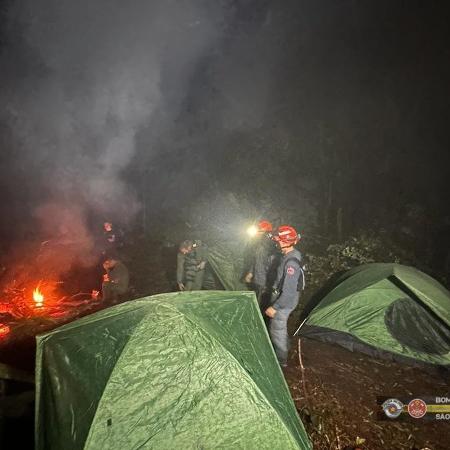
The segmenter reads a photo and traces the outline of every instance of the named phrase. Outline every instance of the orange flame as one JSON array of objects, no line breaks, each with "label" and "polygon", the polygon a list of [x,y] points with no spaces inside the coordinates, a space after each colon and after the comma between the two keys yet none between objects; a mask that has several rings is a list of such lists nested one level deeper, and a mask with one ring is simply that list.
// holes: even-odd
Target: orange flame
[{"label": "orange flame", "polygon": [[44,299],[44,297],[42,293],[40,291],[38,286],[33,292],[33,298],[36,307],[43,307]]}]

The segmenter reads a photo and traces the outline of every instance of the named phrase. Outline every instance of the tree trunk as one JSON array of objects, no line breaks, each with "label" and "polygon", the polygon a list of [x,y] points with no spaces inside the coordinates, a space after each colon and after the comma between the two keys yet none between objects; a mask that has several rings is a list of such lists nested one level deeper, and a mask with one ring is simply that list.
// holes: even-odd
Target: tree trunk
[{"label": "tree trunk", "polygon": [[337,210],[336,218],[337,234],[338,241],[341,242],[343,237],[343,208],[341,207],[340,206]]}]

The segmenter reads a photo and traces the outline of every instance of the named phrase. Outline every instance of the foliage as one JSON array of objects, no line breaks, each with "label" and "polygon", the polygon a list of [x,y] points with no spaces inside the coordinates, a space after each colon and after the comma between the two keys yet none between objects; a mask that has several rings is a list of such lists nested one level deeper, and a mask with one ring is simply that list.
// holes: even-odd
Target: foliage
[{"label": "foliage", "polygon": [[351,237],[342,243],[323,244],[311,249],[306,246],[307,272],[310,287],[315,289],[321,287],[325,281],[332,275],[339,272],[348,270],[359,265],[364,264],[377,262],[394,263],[399,263],[409,265],[413,265],[418,268],[425,269],[415,257],[412,253],[403,250],[397,246],[382,233],[370,233],[362,233],[356,236]]}]

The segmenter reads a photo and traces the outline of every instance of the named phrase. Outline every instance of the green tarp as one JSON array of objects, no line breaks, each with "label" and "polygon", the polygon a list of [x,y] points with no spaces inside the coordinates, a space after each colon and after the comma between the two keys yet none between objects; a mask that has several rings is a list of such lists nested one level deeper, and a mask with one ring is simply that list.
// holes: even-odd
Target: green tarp
[{"label": "green tarp", "polygon": [[416,269],[396,264],[367,264],[347,272],[335,281],[325,294],[314,299],[314,304],[306,307],[306,321],[300,330],[300,335],[338,343],[352,350],[357,349],[373,355],[388,356],[398,360],[446,366],[450,366],[450,293],[434,279]]},{"label": "green tarp", "polygon": [[310,443],[299,418],[273,351],[254,294],[249,292],[204,291],[200,292],[161,294],[118,305],[68,324],[37,338],[36,385],[36,445],[38,450],[111,449],[267,449],[311,449]]}]

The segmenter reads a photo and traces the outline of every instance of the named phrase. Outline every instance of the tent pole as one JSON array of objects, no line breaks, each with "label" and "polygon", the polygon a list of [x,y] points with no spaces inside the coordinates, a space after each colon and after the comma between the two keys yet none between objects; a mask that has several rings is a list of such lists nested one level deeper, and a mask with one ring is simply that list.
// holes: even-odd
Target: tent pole
[{"label": "tent pole", "polygon": [[302,379],[303,395],[304,393],[305,402],[310,411],[311,411],[311,406],[309,401],[309,397],[306,389],[305,370],[302,359],[301,338],[299,338],[298,343],[298,354],[301,372]]},{"label": "tent pole", "polygon": [[304,324],[306,322],[307,318],[305,318],[300,325],[296,331],[295,330],[294,336],[297,336],[298,333]]}]

